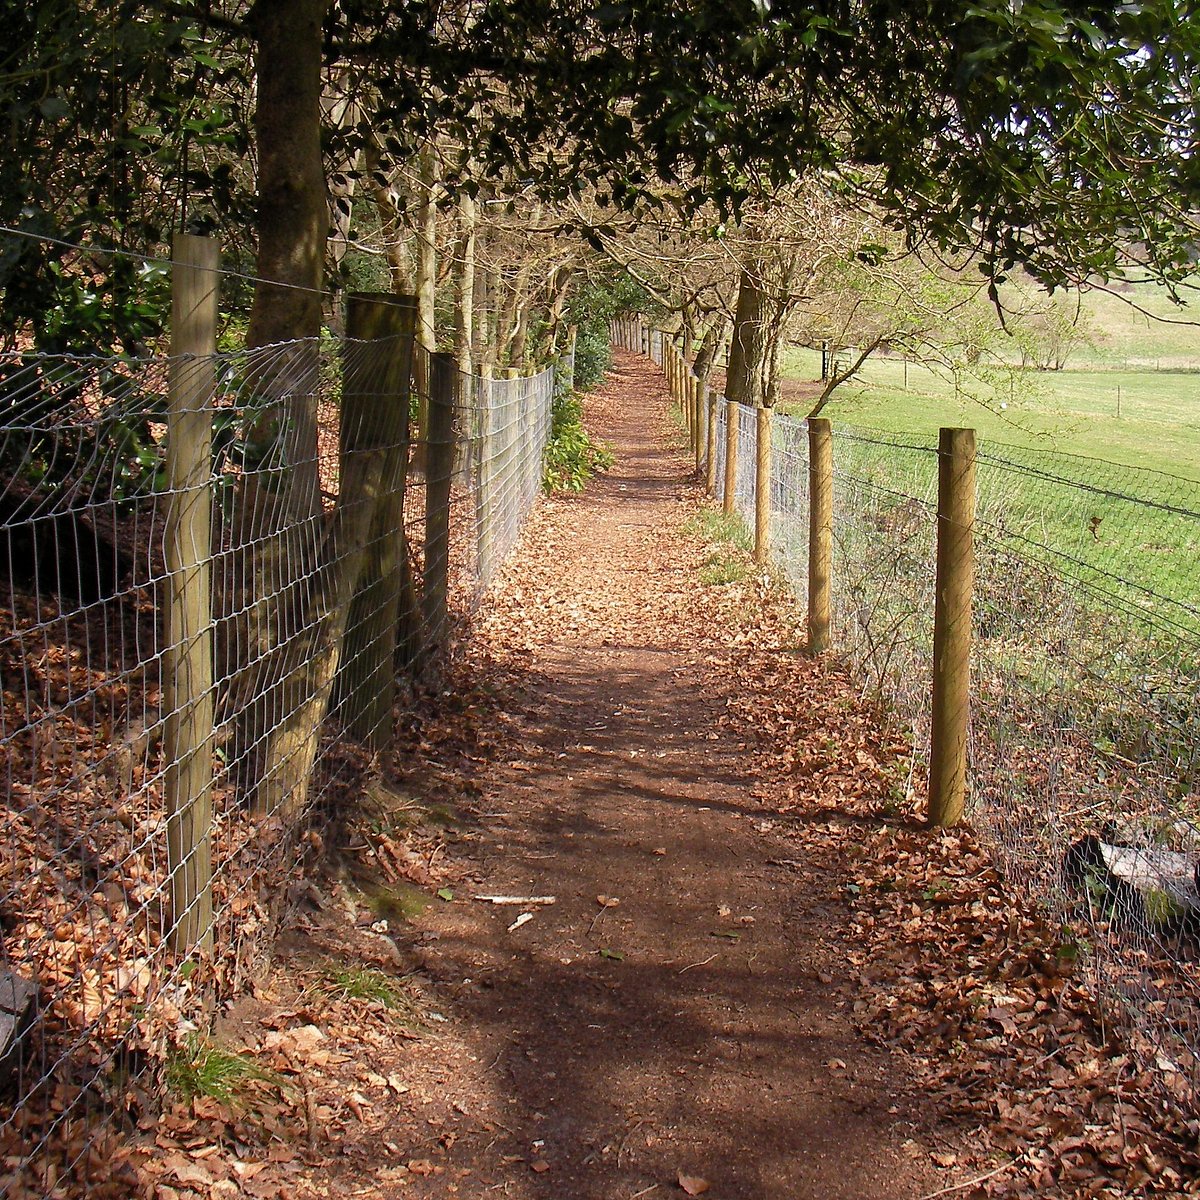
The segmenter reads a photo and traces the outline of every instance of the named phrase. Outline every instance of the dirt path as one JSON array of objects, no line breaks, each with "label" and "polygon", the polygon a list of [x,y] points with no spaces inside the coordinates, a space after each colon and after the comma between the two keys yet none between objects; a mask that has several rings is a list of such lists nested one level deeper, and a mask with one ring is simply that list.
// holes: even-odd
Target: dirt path
[{"label": "dirt path", "polygon": [[[714,688],[714,653],[722,631],[698,628],[692,611],[698,547],[679,531],[696,500],[682,457],[665,449],[662,387],[642,365],[627,357],[591,408],[592,425],[616,452],[616,467],[578,498],[551,504],[540,519],[519,568],[525,626],[510,633],[524,643],[531,701],[521,723],[526,752],[497,771],[487,786],[485,826],[475,869],[484,892],[558,898],[551,906],[448,905],[428,914],[424,968],[457,992],[469,1060],[486,1065],[487,1110],[525,1161],[471,1165],[505,1196],[570,1200],[681,1194],[680,1174],[709,1181],[713,1198],[914,1197],[935,1187],[903,1101],[901,1065],[858,1041],[846,1017],[839,940],[847,935],[841,865],[808,858],[801,842],[750,795],[747,752],[723,722],[727,696]],[[524,910],[535,915],[516,931],[507,928]]]},{"label": "dirt path", "polygon": [[[1022,909],[968,829],[928,832],[905,788],[910,757],[904,738],[869,715],[835,662],[805,657],[792,602],[765,574],[706,584],[701,568],[729,552],[684,529],[703,507],[666,416],[663,381],[644,361],[622,354],[606,386],[588,400],[589,424],[616,449],[616,467],[579,496],[542,505],[443,691],[410,708],[386,779],[351,809],[325,876],[301,881],[290,928],[255,989],[219,1020],[215,1039],[260,1067],[224,1100],[209,1086],[138,1118],[136,1136],[95,1163],[110,1185],[88,1195],[183,1200],[323,1200],[357,1197],[487,1200],[664,1200],[696,1193],[718,1200],[914,1200],[1195,1194],[1194,1127],[1165,1121],[1149,1076],[1113,1043],[1061,931]],[[498,906],[476,897],[503,894],[555,900]]]}]

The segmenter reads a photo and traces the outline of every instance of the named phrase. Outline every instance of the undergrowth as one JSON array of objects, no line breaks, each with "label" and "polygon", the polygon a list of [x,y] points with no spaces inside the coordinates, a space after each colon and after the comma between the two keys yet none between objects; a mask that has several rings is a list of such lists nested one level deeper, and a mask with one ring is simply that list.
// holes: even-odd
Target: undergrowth
[{"label": "undergrowth", "polygon": [[546,492],[559,491],[580,492],[592,475],[610,468],[614,460],[610,449],[592,439],[583,425],[581,401],[577,395],[566,392],[555,396],[553,403],[551,436],[545,450],[543,462],[543,485]]},{"label": "undergrowth", "polygon": [[166,1082],[169,1089],[188,1101],[206,1096],[221,1103],[232,1104],[250,1082],[280,1083],[279,1078],[243,1055],[223,1048],[197,1035],[193,1035],[171,1052],[166,1065]]},{"label": "undergrowth", "polygon": [[407,1005],[407,1000],[394,978],[381,971],[368,968],[331,968],[327,973],[322,990],[327,994],[339,999],[354,999],[381,1003],[386,1009],[398,1009]]},{"label": "undergrowth", "polygon": [[706,586],[720,586],[741,581],[751,572],[752,564],[747,557],[753,548],[753,540],[743,520],[737,514],[726,514],[720,510],[704,508],[692,515],[684,525],[683,533],[707,543],[706,563],[698,571],[699,581]]}]

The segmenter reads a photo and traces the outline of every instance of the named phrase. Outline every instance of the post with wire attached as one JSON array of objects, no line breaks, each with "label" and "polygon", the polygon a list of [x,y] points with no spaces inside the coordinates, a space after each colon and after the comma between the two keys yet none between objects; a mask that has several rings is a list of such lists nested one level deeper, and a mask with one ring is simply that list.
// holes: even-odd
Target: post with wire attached
[{"label": "post with wire attached", "polygon": [[490,583],[495,565],[494,532],[496,517],[496,490],[495,481],[496,453],[495,422],[493,415],[493,393],[490,366],[485,363],[477,380],[478,438],[476,452],[476,516],[478,572],[481,585],[485,587]]},{"label": "post with wire attached", "polygon": [[972,612],[975,560],[973,539],[975,512],[975,430],[945,427],[940,430],[932,714],[928,815],[929,825],[953,826],[962,819],[966,802]]},{"label": "post with wire attached", "polygon": [[698,376],[690,375],[690,405],[692,413],[692,434],[696,476],[701,477],[704,461],[705,438],[702,417],[704,383]]},{"label": "post with wire attached", "polygon": [[428,461],[426,489],[426,531],[422,613],[429,650],[439,647],[447,626],[450,500],[454,457],[454,419],[458,388],[458,374],[452,355],[438,351],[431,356]]},{"label": "post with wire attached", "polygon": [[736,506],[736,489],[738,466],[740,404],[736,401],[727,400],[726,437],[722,509],[724,514],[729,516],[734,514]]},{"label": "post with wire attached", "polygon": [[771,449],[773,408],[761,402],[756,410],[755,502],[755,527],[753,559],[757,565],[767,564],[770,552],[771,475],[772,468]]},{"label": "post with wire attached", "polygon": [[165,793],[171,908],[170,948],[178,955],[211,952],[213,915],[211,853],[214,713],[213,702],[213,630],[211,609],[212,411],[216,387],[215,353],[218,312],[218,246],[215,240],[179,233],[173,243],[171,352],[166,443],[166,471],[169,497],[164,535],[168,591],[163,679],[166,716],[164,733]]},{"label": "post with wire attached", "polygon": [[808,573],[808,652],[813,655],[824,654],[830,648],[831,604],[830,596],[833,512],[832,433],[830,422],[822,418],[811,418],[807,421],[809,446],[809,550]]},{"label": "post with wire attached", "polygon": [[[353,293],[347,298],[346,335],[339,443],[339,476],[343,503],[371,509],[367,542],[347,617],[332,706],[347,734],[374,752],[383,750],[391,736],[397,659],[410,666],[419,655],[420,622],[414,609],[414,595],[404,523],[406,473],[411,441],[409,411],[418,306],[417,296],[386,293]],[[382,455],[382,474],[373,486],[370,463]]]},{"label": "post with wire attached", "polygon": [[701,384],[702,411],[706,413],[706,461],[705,482],[707,495],[716,498],[717,449],[718,433],[718,408],[719,398],[706,381]]}]

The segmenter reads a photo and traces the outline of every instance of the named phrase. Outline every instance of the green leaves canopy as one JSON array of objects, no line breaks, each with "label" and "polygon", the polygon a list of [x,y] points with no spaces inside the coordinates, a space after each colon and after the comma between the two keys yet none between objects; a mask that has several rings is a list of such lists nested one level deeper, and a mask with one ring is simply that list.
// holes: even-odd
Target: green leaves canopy
[{"label": "green leaves canopy", "polygon": [[[1049,0],[831,0],[808,5],[787,0],[539,0],[492,4],[444,28],[428,14],[399,41],[384,32],[360,45],[396,51],[423,83],[427,107],[410,91],[402,108],[431,127],[445,121],[471,131],[466,116],[478,104],[486,115],[479,153],[553,193],[598,180],[616,205],[668,197],[687,210],[711,199],[726,210],[812,170],[883,202],[898,226],[948,245],[978,247],[986,272],[1001,275],[1019,261],[1050,285],[1116,269],[1122,252],[1131,250],[1155,273],[1173,279],[1191,270],[1200,169],[1195,159],[1200,22],[1177,0],[1111,5]],[[404,6],[406,25],[420,10]]]},{"label": "green leaves canopy", "polygon": [[[981,269],[998,278],[1019,262],[1049,285],[1116,271],[1129,256],[1168,281],[1190,274],[1195,256],[1200,172],[1196,157],[1200,22],[1182,0],[1087,4],[1078,0],[528,0],[335,0],[322,30],[324,63],[353,72],[366,116],[359,128],[338,132],[337,160],[367,140],[395,160],[434,131],[481,165],[461,186],[475,188],[480,177],[558,197],[592,186],[613,207],[670,204],[687,214],[710,202],[733,214],[745,201],[814,172],[836,187],[880,201],[908,236],[978,250]],[[262,49],[253,3],[169,0],[107,4],[44,0],[8,9],[0,52],[0,113],[5,117],[0,220],[20,228],[151,251],[169,226],[190,219],[242,223],[252,219],[242,193],[251,143],[251,64]],[[48,348],[65,339],[81,275],[56,269],[59,253],[0,243],[0,282],[6,326],[33,322]],[[117,288],[103,308],[123,321],[132,342],[148,321]],[[271,203],[259,196],[260,224]]]}]

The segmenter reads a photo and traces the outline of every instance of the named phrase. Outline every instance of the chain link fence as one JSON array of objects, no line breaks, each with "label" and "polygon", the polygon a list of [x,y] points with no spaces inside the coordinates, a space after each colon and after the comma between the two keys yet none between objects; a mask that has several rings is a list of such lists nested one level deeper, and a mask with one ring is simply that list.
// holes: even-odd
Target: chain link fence
[{"label": "chain link fence", "polygon": [[214,999],[236,991],[264,955],[326,820],[356,800],[391,732],[401,680],[431,673],[515,543],[539,489],[557,371],[513,379],[482,379],[433,363],[429,396],[410,393],[411,339],[309,341],[211,356],[105,361],[13,355],[0,364],[0,768],[8,830],[0,846],[0,1193],[47,1196],[85,1189],[109,1170],[111,1139],[123,1137],[150,1100],[173,1049],[206,1024]]}]

